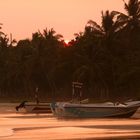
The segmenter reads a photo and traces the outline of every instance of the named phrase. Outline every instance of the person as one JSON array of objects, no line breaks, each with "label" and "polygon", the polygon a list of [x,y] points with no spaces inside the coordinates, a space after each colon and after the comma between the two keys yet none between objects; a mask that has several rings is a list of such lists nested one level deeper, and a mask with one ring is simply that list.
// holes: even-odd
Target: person
[{"label": "person", "polygon": [[39,104],[38,93],[38,87],[36,87],[35,94],[35,99],[37,104]]}]

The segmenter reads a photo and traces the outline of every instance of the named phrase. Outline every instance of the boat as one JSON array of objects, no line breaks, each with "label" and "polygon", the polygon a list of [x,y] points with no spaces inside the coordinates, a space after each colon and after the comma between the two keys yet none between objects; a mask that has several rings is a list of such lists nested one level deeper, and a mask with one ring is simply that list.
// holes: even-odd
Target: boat
[{"label": "boat", "polygon": [[37,102],[31,102],[25,101],[21,102],[18,106],[15,107],[18,112],[20,108],[21,110],[22,108],[28,113],[53,113],[51,112],[50,103],[46,102],[40,102],[38,96],[38,86],[35,91],[35,101]]},{"label": "boat", "polygon": [[26,112],[31,113],[53,113],[51,112],[50,103],[38,103],[40,104],[32,103],[28,103],[24,105],[26,106],[24,107],[26,111]]},{"label": "boat", "polygon": [[23,108],[27,113],[53,113],[51,112],[50,103],[42,103],[30,102],[24,101],[18,106],[16,106],[16,110],[19,111],[19,109]]},{"label": "boat", "polygon": [[51,103],[51,107],[53,114],[57,117],[61,117],[78,118],[102,118],[115,117],[119,118],[121,117],[125,118],[130,117],[135,113],[140,106],[140,100],[138,104],[128,105],[130,104],[125,105],[120,103],[121,104],[116,103],[118,104],[110,103],[111,104],[105,103],[101,103],[85,104],[77,103],[61,102]]},{"label": "boat", "polygon": [[[98,103],[90,103],[84,102],[88,100],[87,99],[83,101],[60,102],[57,102],[51,103],[51,109],[54,115],[55,116],[61,118],[111,118],[109,117],[126,118],[131,117],[137,110],[140,106],[140,101],[132,101],[121,103],[117,102],[117,103],[110,102]],[[76,88],[80,89],[80,92],[79,92],[81,95],[81,88],[82,84],[80,83],[74,82],[73,85],[73,94]]]}]

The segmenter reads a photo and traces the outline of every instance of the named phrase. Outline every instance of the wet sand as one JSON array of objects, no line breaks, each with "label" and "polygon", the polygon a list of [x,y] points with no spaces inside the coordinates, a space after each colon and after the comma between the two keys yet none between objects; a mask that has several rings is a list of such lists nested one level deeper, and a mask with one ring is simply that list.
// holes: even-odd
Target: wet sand
[{"label": "wet sand", "polygon": [[137,111],[133,117],[126,119],[85,119],[67,120],[57,119],[51,114],[27,114],[23,112],[21,113],[16,113],[15,108],[14,110],[15,104],[0,104],[0,140],[69,140],[75,140],[79,139],[82,140],[95,139],[93,140],[101,139],[101,140],[105,139],[107,140],[116,139],[121,140],[119,139],[132,140],[134,139],[139,140],[140,138],[140,111]]}]

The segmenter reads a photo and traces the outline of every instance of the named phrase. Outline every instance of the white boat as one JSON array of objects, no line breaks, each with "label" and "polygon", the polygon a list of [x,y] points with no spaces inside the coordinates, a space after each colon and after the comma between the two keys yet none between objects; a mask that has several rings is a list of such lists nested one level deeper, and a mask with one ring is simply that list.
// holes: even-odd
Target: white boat
[{"label": "white boat", "polygon": [[52,103],[51,106],[52,111],[55,116],[59,117],[76,118],[98,118],[115,117],[131,117],[137,110],[140,106],[140,101],[137,101],[136,105],[134,102],[129,102],[128,104],[124,104],[118,103],[120,104],[108,103],[102,103],[86,104],[72,103],[66,102],[62,102]]},{"label": "white boat", "polygon": [[51,103],[51,109],[54,115],[58,117],[62,117],[77,118],[97,118],[114,117],[129,117],[133,115],[137,110],[140,106],[140,101],[130,101],[123,103],[114,103],[110,102],[100,103],[87,103],[88,100],[81,101],[80,98],[81,100],[82,91],[81,91],[83,83],[73,82],[73,97],[76,91],[80,96],[79,101],[77,102],[74,101],[75,99],[76,98],[72,99],[72,102],[61,102]]},{"label": "white boat", "polygon": [[53,113],[51,112],[50,103],[37,103],[27,102],[25,101],[23,102],[18,106],[16,108],[17,111],[22,108],[28,113]]}]

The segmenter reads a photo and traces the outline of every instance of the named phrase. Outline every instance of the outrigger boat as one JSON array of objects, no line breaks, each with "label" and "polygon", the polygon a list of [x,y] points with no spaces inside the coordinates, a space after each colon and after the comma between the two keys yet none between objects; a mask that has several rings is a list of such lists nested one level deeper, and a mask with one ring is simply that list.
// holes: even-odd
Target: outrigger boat
[{"label": "outrigger boat", "polygon": [[40,104],[32,103],[27,103],[26,105],[25,103],[25,108],[26,112],[31,113],[53,113],[51,112],[50,103],[38,103]]},{"label": "outrigger boat", "polygon": [[16,110],[19,111],[19,109],[24,108],[27,113],[52,113],[50,106],[50,103],[43,102],[39,102],[38,95],[38,88],[36,88],[35,98],[36,102],[29,102],[25,101],[21,102],[17,107],[16,105]]},{"label": "outrigger boat", "polygon": [[20,108],[24,108],[27,113],[53,113],[51,112],[50,103],[34,103],[23,101],[25,102],[23,102],[18,106],[16,106],[16,108],[17,112]]},{"label": "outrigger boat", "polygon": [[[99,118],[116,117],[131,117],[137,110],[140,106],[140,101],[133,101],[122,103],[114,103],[110,102],[100,103],[86,103],[82,101],[76,102],[75,102],[71,101],[73,102],[61,102],[51,103],[51,109],[53,113],[56,117],[63,118]],[[73,94],[74,94],[75,89],[80,91],[80,96],[81,94],[82,83],[74,82],[73,83]]]}]

